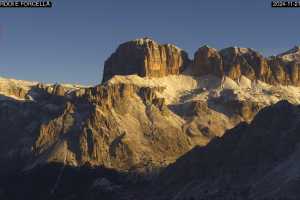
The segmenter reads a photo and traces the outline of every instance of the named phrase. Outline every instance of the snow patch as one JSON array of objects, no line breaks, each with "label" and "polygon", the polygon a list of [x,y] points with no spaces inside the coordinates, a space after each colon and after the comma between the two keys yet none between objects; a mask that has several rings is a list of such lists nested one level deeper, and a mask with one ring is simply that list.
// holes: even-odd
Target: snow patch
[{"label": "snow patch", "polygon": [[158,96],[166,99],[166,104],[171,104],[182,103],[187,101],[200,100],[206,101],[212,94],[216,95],[222,93],[223,90],[232,90],[236,95],[238,100],[248,100],[254,102],[258,102],[264,105],[269,105],[277,102],[281,100],[287,100],[292,103],[296,104],[300,104],[300,87],[276,85],[271,85],[261,81],[252,81],[246,77],[242,76],[237,82],[228,77],[224,77],[223,80],[213,76],[194,77],[187,75],[174,75],[158,78],[143,78],[136,75],[130,75],[128,76],[116,76],[109,80],[108,85],[113,84],[122,83],[133,84],[142,87],[161,87],[166,88],[161,92],[157,93]]}]

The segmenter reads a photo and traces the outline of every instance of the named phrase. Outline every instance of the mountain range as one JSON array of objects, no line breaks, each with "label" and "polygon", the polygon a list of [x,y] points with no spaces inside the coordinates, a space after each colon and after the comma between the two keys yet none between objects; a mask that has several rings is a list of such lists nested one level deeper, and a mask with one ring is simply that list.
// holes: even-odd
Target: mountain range
[{"label": "mountain range", "polygon": [[4,199],[99,199],[190,199],[298,199],[300,194],[296,189],[299,185],[298,176],[298,126],[300,94],[300,48],[296,47],[276,56],[265,57],[251,48],[231,47],[219,50],[206,46],[200,47],[191,60],[185,51],[171,44],[160,44],[148,37],[122,43],[105,62],[102,83],[95,86],[86,86],[70,84],[49,84],[4,78],[0,78],[0,177],[0,197]]}]

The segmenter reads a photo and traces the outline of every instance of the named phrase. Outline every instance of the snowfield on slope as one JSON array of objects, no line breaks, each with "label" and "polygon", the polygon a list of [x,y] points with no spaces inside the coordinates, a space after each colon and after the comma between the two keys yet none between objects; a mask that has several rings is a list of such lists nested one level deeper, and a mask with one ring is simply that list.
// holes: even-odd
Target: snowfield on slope
[{"label": "snowfield on slope", "polygon": [[[300,104],[300,87],[277,85],[272,85],[259,81],[253,81],[243,76],[240,79],[238,83],[227,77],[224,77],[223,80],[213,76],[194,77],[187,75],[174,75],[158,78],[143,78],[136,75],[130,75],[128,76],[116,76],[109,80],[107,84],[118,84],[116,83],[133,84],[142,87],[161,87],[165,88],[163,92],[159,92],[157,95],[166,99],[166,104],[175,104],[183,102],[181,101],[207,100],[212,95],[219,96],[224,90],[231,90],[236,96],[237,100],[248,100],[254,102],[262,103],[268,105],[273,104],[281,100],[287,100],[294,104]],[[228,95],[228,99],[233,98]]]},{"label": "snowfield on slope", "polygon": [[[259,81],[252,81],[247,78],[242,76],[238,82],[236,82],[225,76],[222,81],[221,79],[210,75],[199,77],[195,77],[188,75],[173,75],[157,78],[142,77],[135,75],[129,75],[127,76],[115,76],[106,83],[109,85],[121,83],[126,84],[133,84],[142,87],[161,87],[165,89],[161,92],[157,92],[158,97],[165,98],[167,105],[188,102],[188,101],[201,100],[206,101],[209,97],[213,96],[217,97],[224,94],[225,99],[231,100],[234,97],[230,96],[226,97],[225,90],[231,90],[237,100],[247,100],[260,103],[267,105],[273,104],[281,100],[287,100],[294,104],[300,104],[300,87],[277,85],[272,85]],[[19,89],[21,89],[27,92],[33,87],[37,85],[39,82],[31,81],[27,81],[4,78],[0,77],[0,93],[1,95],[0,100],[4,100],[8,97],[17,100],[26,100],[16,96],[13,93]],[[87,86],[72,84],[62,84],[67,90],[72,91],[79,89],[90,87],[91,86]],[[50,86],[52,84],[44,84]]]},{"label": "snowfield on slope", "polygon": [[[31,89],[39,84],[39,82],[35,81],[16,80],[16,79],[0,77],[0,101],[2,100],[6,100],[9,98],[20,101],[23,101],[27,99],[16,95],[16,93],[25,92],[23,93],[28,93]],[[69,91],[79,90],[78,89],[90,87],[91,86],[85,86],[77,84],[59,84],[61,85]],[[52,87],[56,84],[46,83],[45,86],[52,86]],[[27,100],[33,100],[33,97],[31,97],[27,95],[28,96]]]}]

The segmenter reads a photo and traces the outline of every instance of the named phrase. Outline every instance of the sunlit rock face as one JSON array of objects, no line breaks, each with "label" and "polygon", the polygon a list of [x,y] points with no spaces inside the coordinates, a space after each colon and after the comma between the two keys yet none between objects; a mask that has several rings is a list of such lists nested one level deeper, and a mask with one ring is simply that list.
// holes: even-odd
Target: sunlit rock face
[{"label": "sunlit rock face", "polygon": [[266,59],[258,53],[252,50],[253,49],[235,47],[231,47],[218,51],[215,49],[207,46],[203,46],[195,53],[193,65],[191,65],[192,69],[192,74],[197,76],[201,75],[210,74],[214,75],[218,77],[227,76],[234,80],[239,80],[242,75],[252,80],[256,79],[263,80],[267,80],[269,73],[270,69],[268,67]]},{"label": "sunlit rock face", "polygon": [[283,53],[278,55],[279,56],[271,57],[268,61],[269,65],[273,73],[274,78],[275,82],[286,85],[294,85],[299,86],[300,84],[300,50],[299,46],[297,46]]},{"label": "sunlit rock face", "polygon": [[103,82],[107,81],[115,75],[127,75],[136,74],[143,77],[160,77],[169,75],[174,74],[179,74],[188,64],[190,62],[188,58],[187,53],[174,45],[170,44],[166,44],[162,45],[148,38],[143,38],[124,43],[120,45],[116,51],[106,61],[104,67]]},{"label": "sunlit rock face", "polygon": [[270,74],[270,70],[267,64],[266,60],[263,56],[251,49],[247,48],[230,47],[220,51],[221,56],[223,61],[224,71],[228,76],[234,80],[238,80],[239,79],[242,74],[252,80],[256,79],[268,82],[268,81]]},{"label": "sunlit rock face", "polygon": [[191,64],[187,70],[191,75],[198,76],[206,75],[211,74],[220,77],[223,75],[223,64],[221,56],[218,51],[214,48],[209,47],[207,46],[203,46],[198,49],[195,54],[194,57],[193,63]]},{"label": "sunlit rock face", "polygon": [[270,84],[293,85],[299,86],[300,82],[299,59],[300,52],[298,46],[284,53],[274,57],[266,58],[259,53],[249,48],[231,47],[223,49],[219,51],[213,48],[207,46],[203,46],[195,53],[193,62],[186,71],[188,73],[195,76],[200,76],[210,74],[219,77],[227,76],[233,80],[239,81],[242,75],[251,80],[259,80]]}]

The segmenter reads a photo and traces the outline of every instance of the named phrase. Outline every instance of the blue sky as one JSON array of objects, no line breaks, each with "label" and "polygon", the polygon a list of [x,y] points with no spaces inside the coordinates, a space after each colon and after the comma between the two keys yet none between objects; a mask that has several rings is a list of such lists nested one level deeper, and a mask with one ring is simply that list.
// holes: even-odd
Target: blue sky
[{"label": "blue sky", "polygon": [[17,79],[34,80],[45,82],[66,82],[86,84],[96,84],[101,82],[103,64],[105,60],[117,47],[120,43],[137,38],[148,36],[162,43],[173,43],[187,51],[192,58],[197,48],[205,44],[218,48],[233,46],[251,47],[261,52],[265,55],[270,55],[279,53],[300,44],[300,28],[299,24],[300,14],[300,8],[286,9],[275,9],[270,7],[271,0],[150,0],[56,0],[52,9],[0,9],[0,76],[12,77]]}]

